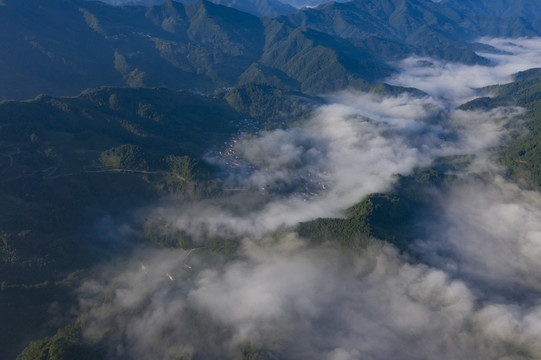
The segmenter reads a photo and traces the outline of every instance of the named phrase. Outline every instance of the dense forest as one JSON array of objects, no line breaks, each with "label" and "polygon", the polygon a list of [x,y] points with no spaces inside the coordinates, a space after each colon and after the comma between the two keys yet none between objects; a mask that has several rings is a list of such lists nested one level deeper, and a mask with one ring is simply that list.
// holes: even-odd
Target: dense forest
[{"label": "dense forest", "polygon": [[358,0],[328,3],[263,1],[136,1],[0,0],[0,199],[0,359],[325,359],[541,358],[541,349],[535,339],[539,278],[541,159],[541,70],[536,68],[541,21],[536,1],[498,1]]}]

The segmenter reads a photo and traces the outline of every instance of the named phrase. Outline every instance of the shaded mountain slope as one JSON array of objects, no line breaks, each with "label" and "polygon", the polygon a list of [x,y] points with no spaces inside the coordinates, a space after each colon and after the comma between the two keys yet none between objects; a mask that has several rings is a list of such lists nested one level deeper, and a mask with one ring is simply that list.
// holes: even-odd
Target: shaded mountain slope
[{"label": "shaded mountain slope", "polygon": [[218,4],[234,8],[257,16],[261,16],[274,17],[293,13],[297,11],[296,8],[286,3],[275,0],[212,0],[212,2]]},{"label": "shaded mountain slope", "polygon": [[[196,176],[198,159],[215,145],[220,145],[234,133],[240,116],[223,101],[187,93],[167,90],[102,88],[85,92],[76,98],[54,98],[43,96],[31,101],[0,103],[0,146],[3,160],[0,176],[3,204],[0,210],[0,221],[4,242],[0,266],[7,282],[28,281],[28,277],[44,281],[61,269],[68,270],[81,265],[77,261],[78,247],[85,243],[75,238],[75,231],[81,228],[85,212],[90,208],[117,209],[166,193],[184,189]],[[178,174],[180,162],[185,162],[187,172]]]},{"label": "shaded mountain slope", "polygon": [[202,0],[189,4],[170,1],[147,8],[138,6],[115,7],[103,3],[83,0],[5,0],[0,8],[0,75],[3,80],[0,84],[0,98],[31,98],[40,93],[55,95],[74,95],[86,88],[102,85],[125,85],[133,87],[163,87],[192,90],[208,93],[218,89],[253,82],[311,93],[335,91],[350,86],[364,88],[367,83],[380,81],[392,71],[386,62],[414,54],[432,56],[456,62],[486,64],[487,60],[475,54],[476,45],[469,43],[482,34],[494,36],[519,36],[541,34],[541,22],[521,18],[501,18],[479,15],[467,15],[443,5],[425,0],[358,0],[346,3],[329,3],[313,9],[305,9],[289,16],[274,19],[257,17],[241,11]]},{"label": "shaded mountain slope", "polygon": [[[331,35],[347,39],[360,46],[366,41],[376,42],[380,47],[387,48],[386,42],[390,43],[394,42],[405,45],[402,53],[394,51],[395,56],[403,56],[406,52],[426,53],[430,54],[443,47],[451,47],[463,52],[468,52],[467,46],[464,41],[467,32],[459,26],[464,16],[453,10],[442,7],[429,1],[383,0],[361,0],[345,3],[330,3],[314,9],[309,9],[287,16],[288,21],[296,26],[306,26]],[[473,62],[484,62],[480,57],[475,57]]]},{"label": "shaded mountain slope", "polygon": [[[212,169],[202,158],[212,148],[220,148],[239,131],[239,124],[248,116],[257,118],[258,123],[283,120],[283,111],[290,111],[286,118],[309,111],[315,99],[278,89],[251,84],[222,93],[220,98],[164,89],[138,89],[104,87],[85,91],[76,97],[53,97],[42,95],[30,101],[0,101],[0,196],[3,200],[0,204],[0,300],[0,321],[5,325],[0,332],[0,358],[14,358],[22,349],[28,339],[39,337],[59,325],[47,323],[49,306],[55,301],[58,307],[70,304],[69,289],[77,278],[76,272],[123,253],[128,244],[139,241],[146,230],[138,228],[117,238],[112,224],[135,216],[132,210],[166,196],[198,199],[222,196],[221,184],[214,178]],[[155,236],[145,233],[145,239],[158,245],[184,247],[184,239],[177,236]]]},{"label": "shaded mountain slope", "polygon": [[97,85],[162,86],[187,89],[198,88],[205,90],[214,89],[218,86],[235,84],[239,75],[260,56],[263,39],[263,28],[258,18],[236,10],[204,2],[187,5],[170,2],[148,9],[140,7],[112,7],[98,2],[50,0],[44,2],[30,0],[22,2],[9,1],[0,10],[3,31],[2,46],[4,50],[0,66],[6,79],[0,86],[0,98],[27,98],[43,92],[53,95],[69,95]]},{"label": "shaded mountain slope", "polygon": [[329,3],[313,9],[305,9],[291,15],[274,19],[257,17],[241,11],[202,0],[189,4],[170,1],[147,8],[138,6],[115,7],[103,3],[83,0],[5,0],[0,8],[0,56],[0,98],[31,98],[41,93],[53,95],[74,95],[86,88],[102,85],[141,87],[165,87],[210,93],[220,89],[253,82],[311,93],[331,92],[348,87],[366,88],[368,83],[378,82],[393,71],[385,62],[414,54],[431,56],[451,61],[472,64],[486,64],[488,60],[476,54],[477,45],[472,43],[479,35],[500,36],[531,36],[541,34],[541,22],[518,17],[501,19],[493,16],[468,15],[429,0],[358,0],[346,3]]},{"label": "shaded mountain slope", "polygon": [[[0,98],[29,98],[41,93],[69,95],[95,85],[164,86],[176,89],[195,89],[205,92],[213,91],[217,88],[260,80],[252,74],[254,66],[264,73],[264,78],[277,76],[294,87],[313,92],[333,90],[349,83],[349,79],[364,77],[370,80],[386,72],[387,67],[371,60],[371,56],[322,34],[289,27],[270,19],[263,21],[252,15],[204,1],[186,5],[170,1],[147,9],[140,7],[113,7],[97,2],[56,0],[48,0],[44,15],[41,9],[46,4],[35,0],[21,2],[7,1],[0,11],[7,20],[1,25],[5,29],[2,47],[5,52],[0,65],[7,80],[0,85]],[[327,76],[315,82],[312,78],[318,72]],[[297,58],[290,60],[291,51],[298,51]],[[29,17],[36,19],[30,22]]]},{"label": "shaded mountain slope", "polygon": [[41,92],[56,94],[78,93],[85,88],[104,84],[119,85],[123,83],[120,75],[111,65],[114,60],[112,51],[104,51],[108,46],[108,41],[85,24],[84,15],[75,4],[66,6],[58,1],[47,0],[43,1],[6,1],[4,6],[0,6],[0,71],[2,80],[0,84],[0,98],[30,98]]},{"label": "shaded mountain slope", "polygon": [[[14,359],[28,340],[57,325],[47,322],[51,303],[62,306],[71,300],[68,289],[78,276],[69,274],[105,260],[105,254],[121,252],[125,245],[107,230],[114,217],[130,216],[128,210],[135,206],[141,206],[161,196],[174,194],[191,197],[204,197],[217,192],[219,188],[209,175],[209,169],[200,158],[213,146],[220,145],[235,132],[240,115],[220,99],[161,89],[100,88],[87,91],[75,98],[58,98],[42,96],[30,101],[0,101],[0,250],[0,306],[0,321],[5,325],[0,332],[0,358]],[[63,311],[69,317],[68,308]]]}]

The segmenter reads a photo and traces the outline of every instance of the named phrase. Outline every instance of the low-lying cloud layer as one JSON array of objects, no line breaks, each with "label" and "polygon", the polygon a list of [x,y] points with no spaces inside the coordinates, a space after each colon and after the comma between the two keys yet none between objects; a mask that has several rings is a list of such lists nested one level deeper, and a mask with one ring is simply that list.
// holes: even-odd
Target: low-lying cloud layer
[{"label": "low-lying cloud layer", "polygon": [[399,73],[386,80],[390,84],[417,88],[426,92],[450,108],[455,107],[479,96],[477,89],[491,85],[511,82],[515,73],[533,68],[539,67],[539,57],[541,53],[541,47],[539,38],[497,39],[481,38],[477,42],[491,46],[498,51],[491,53],[479,53],[484,57],[492,61],[495,66],[484,66],[480,65],[470,66],[459,63],[446,63],[440,60],[422,57],[411,57],[393,65],[399,69]]},{"label": "low-lying cloud layer", "polygon": [[[86,335],[89,340],[107,339],[109,358],[160,359],[188,358],[192,353],[203,359],[239,358],[242,351],[251,351],[264,359],[518,359],[541,358],[541,305],[536,296],[541,290],[541,196],[504,179],[498,166],[491,161],[491,149],[506,141],[506,125],[525,110],[516,107],[498,108],[485,113],[456,110],[455,105],[476,95],[476,87],[510,80],[511,72],[528,68],[530,59],[541,56],[539,40],[494,40],[482,40],[511,54],[489,55],[498,65],[489,68],[439,63],[431,59],[432,67],[413,59],[403,62],[404,70],[393,82],[422,88],[428,95],[421,98],[406,93],[390,97],[346,92],[335,95],[308,120],[289,129],[276,130],[238,139],[230,149],[239,159],[226,183],[236,192],[225,200],[163,205],[147,214],[191,235],[200,246],[217,235],[239,239],[241,246],[234,256],[213,255],[199,250],[137,250],[127,263],[113,265],[80,288],[81,309],[88,313]],[[434,209],[439,210],[418,223],[424,235],[411,245],[415,260],[376,240],[364,250],[342,251],[328,243],[316,247],[292,232],[287,227],[318,217],[340,216],[343,210],[370,193],[391,190],[397,174],[407,175],[417,167],[429,166],[436,158],[468,154],[474,158],[469,167],[456,173],[461,179],[434,196]],[[92,308],[105,293],[106,303]],[[213,162],[231,164],[218,156]]]},{"label": "low-lying cloud layer", "polygon": [[[409,94],[390,97],[368,94],[347,92],[334,95],[328,99],[332,104],[320,107],[311,119],[294,128],[274,130],[239,139],[233,146],[233,151],[240,159],[237,166],[246,168],[242,171],[236,171],[227,181],[230,187],[239,190],[236,196],[226,199],[225,203],[216,201],[200,202],[182,207],[177,205],[156,208],[149,217],[164,219],[197,239],[208,239],[218,235],[235,236],[256,235],[320,217],[341,217],[345,208],[353,205],[369,193],[390,191],[397,174],[408,175],[416,168],[430,165],[435,158],[476,153],[480,156],[501,143],[506,134],[505,125],[524,110],[516,107],[500,108],[488,112],[462,111],[445,112],[432,97],[417,98]],[[221,158],[212,158],[218,166]]]},{"label": "low-lying cloud layer", "polygon": [[427,222],[429,236],[416,244],[416,250],[424,255],[429,263],[443,268],[446,272],[468,280],[477,286],[488,287],[487,296],[507,297],[525,299],[538,299],[541,291],[541,218],[541,196],[536,192],[523,190],[515,184],[510,183],[497,174],[485,174],[484,180],[470,179],[465,183],[456,185],[439,199],[435,199],[438,203],[439,214]]},{"label": "low-lying cloud layer", "polygon": [[[376,243],[361,252],[346,254],[333,248],[312,248],[291,233],[276,240],[268,238],[245,242],[236,260],[214,263],[195,254],[182,262],[183,252],[146,254],[139,259],[141,266],[129,268],[114,278],[115,286],[110,295],[108,304],[93,312],[87,335],[91,339],[106,328],[117,329],[111,340],[110,356],[143,359],[173,359],[177,356],[195,351],[203,358],[235,358],[242,348],[250,345],[268,353],[268,358],[320,359],[455,359],[459,358],[498,359],[518,352],[534,358],[541,356],[541,346],[539,342],[541,307],[522,308],[517,306],[493,303],[479,304],[468,286],[443,272],[424,265],[411,264],[390,246]],[[113,279],[105,279],[102,284],[89,282],[82,290],[87,296]]]}]

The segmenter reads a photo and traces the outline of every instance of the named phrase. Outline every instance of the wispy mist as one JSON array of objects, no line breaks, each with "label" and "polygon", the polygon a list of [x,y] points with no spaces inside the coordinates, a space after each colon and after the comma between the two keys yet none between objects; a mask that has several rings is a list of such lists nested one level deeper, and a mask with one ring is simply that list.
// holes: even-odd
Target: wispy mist
[{"label": "wispy mist", "polygon": [[[244,236],[264,233],[320,217],[341,217],[345,209],[371,193],[390,190],[398,174],[408,175],[416,168],[430,165],[437,157],[476,153],[480,155],[500,143],[506,134],[505,125],[524,110],[515,107],[499,108],[486,113],[471,111],[444,111],[432,97],[419,98],[409,94],[391,97],[369,94],[345,92],[328,97],[331,104],[320,107],[310,119],[295,127],[264,132],[237,140],[232,149],[239,160],[237,167],[245,167],[244,171],[232,171],[226,183],[238,192],[224,201],[198,202],[183,206],[174,205],[155,208],[148,216],[163,219],[197,239],[206,239],[218,236]],[[218,157],[209,159],[218,166],[227,163]]]},{"label": "wispy mist", "polygon": [[[111,265],[80,289],[81,308],[87,315],[86,339],[105,342],[110,358],[173,359],[193,353],[203,359],[234,358],[248,345],[270,359],[514,359],[541,358],[541,304],[535,295],[541,291],[541,196],[502,178],[502,169],[492,161],[494,148],[505,143],[509,124],[525,111],[516,107],[497,108],[488,112],[455,110],[456,105],[475,96],[477,87],[508,81],[513,72],[528,68],[541,49],[535,40],[482,40],[507,52],[490,56],[497,64],[489,67],[442,64],[430,59],[408,59],[401,64],[403,71],[390,81],[420,88],[429,95],[420,97],[407,93],[391,96],[345,92],[328,96],[328,104],[317,109],[311,118],[293,126],[234,139],[228,153],[236,156],[234,164],[218,154],[208,159],[231,174],[223,179],[233,194],[222,199],[196,202],[174,202],[157,206],[143,216],[160,220],[192,236],[200,248],[216,236],[238,239],[240,247],[234,256],[220,256],[200,250],[139,250],[122,264]],[[415,224],[424,231],[411,247],[411,257],[376,239],[363,250],[346,251],[329,244],[315,246],[291,231],[289,226],[319,217],[342,216],[344,209],[371,193],[391,190],[397,175],[408,175],[417,167],[430,166],[435,159],[457,155],[471,155],[470,167],[453,171],[461,179],[433,195],[433,212]],[[102,305],[96,306],[97,300],[106,298]]]},{"label": "wispy mist", "polygon": [[470,66],[460,63],[448,63],[430,58],[416,57],[411,57],[393,65],[400,69],[397,74],[386,80],[390,84],[417,88],[424,91],[452,108],[471,100],[479,95],[477,89],[491,85],[512,82],[512,75],[518,72],[533,68],[540,67],[539,60],[541,53],[541,40],[537,38],[495,39],[481,38],[477,42],[492,46],[496,50],[491,53],[479,53],[493,62],[493,66],[484,66],[480,65]]},{"label": "wispy mist", "polygon": [[439,214],[427,222],[430,236],[418,241],[416,250],[423,254],[434,266],[442,266],[446,272],[464,278],[478,286],[487,287],[482,295],[490,296],[524,298],[533,297],[537,299],[541,290],[541,209],[541,198],[537,192],[524,190],[515,184],[505,180],[497,173],[485,173],[482,179],[470,179],[466,182],[453,186],[448,193],[441,194],[441,198],[435,200],[438,204]]}]

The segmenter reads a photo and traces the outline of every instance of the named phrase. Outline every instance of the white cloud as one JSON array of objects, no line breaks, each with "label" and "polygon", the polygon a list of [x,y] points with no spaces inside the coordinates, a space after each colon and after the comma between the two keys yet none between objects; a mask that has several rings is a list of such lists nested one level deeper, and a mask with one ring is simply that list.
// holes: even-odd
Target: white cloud
[{"label": "white cloud", "polygon": [[[222,201],[199,202],[183,206],[173,205],[154,209],[148,217],[164,219],[197,239],[205,239],[217,236],[240,236],[263,233],[320,217],[341,217],[344,209],[354,204],[370,193],[387,191],[391,189],[397,174],[408,175],[416,167],[428,166],[437,157],[476,153],[479,157],[501,143],[507,132],[505,125],[524,111],[518,107],[499,108],[488,112],[460,111],[447,112],[431,97],[418,98],[408,94],[386,97],[371,94],[344,92],[329,97],[330,105],[321,106],[309,120],[291,128],[269,131],[239,139],[235,142],[233,150],[244,170],[233,172],[228,181],[231,187],[244,190]],[[217,165],[224,163],[221,158],[212,158]]]},{"label": "white cloud", "polygon": [[[417,250],[428,258],[436,267],[446,263],[445,270],[459,276],[490,287],[489,296],[493,292],[500,297],[517,297],[512,289],[520,289],[522,297],[528,297],[528,289],[536,294],[541,288],[541,206],[541,198],[537,192],[526,191],[496,175],[485,174],[483,180],[469,180],[465,183],[455,186],[448,194],[444,194],[438,201],[437,219],[430,218],[427,222],[430,236],[419,240]],[[437,254],[445,253],[445,259],[441,259]]]},{"label": "white cloud", "polygon": [[452,107],[462,104],[478,96],[476,89],[496,84],[504,84],[512,81],[512,74],[539,66],[539,58],[541,58],[541,38],[495,39],[481,38],[478,42],[491,45],[501,53],[479,53],[494,62],[495,66],[485,66],[479,65],[471,66],[459,63],[446,63],[440,60],[420,57],[411,57],[393,65],[399,68],[399,73],[385,80],[390,84],[417,88],[424,91]]},{"label": "white cloud", "polygon": [[[497,359],[540,358],[541,307],[536,297],[541,290],[541,195],[524,190],[499,176],[499,167],[491,162],[491,149],[505,142],[508,122],[525,110],[514,107],[500,108],[485,112],[457,111],[454,106],[476,94],[474,88],[508,80],[512,72],[530,66],[539,49],[534,40],[524,39],[514,41],[522,47],[508,45],[508,40],[482,40],[517,55],[493,55],[500,65],[488,68],[432,62],[434,66],[418,66],[417,59],[403,61],[404,72],[393,79],[407,86],[418,86],[430,95],[420,98],[407,94],[389,97],[347,92],[336,94],[309,119],[290,128],[264,132],[237,140],[233,150],[243,171],[233,171],[227,182],[234,188],[249,189],[221,199],[196,202],[171,202],[144,214],[190,234],[202,242],[218,235],[243,239],[236,256],[224,257],[207,253],[161,250],[137,252],[126,262],[99,272],[102,276],[87,282],[80,290],[81,308],[89,312],[87,338],[95,338],[108,329],[115,329],[107,336],[110,358],[167,359],[192,352],[205,359],[234,358],[245,343],[264,348],[271,356],[299,359]],[[430,165],[435,158],[456,155],[473,155],[472,165],[458,174],[463,180],[434,196],[435,211],[423,219],[427,236],[419,238],[413,250],[427,264],[417,264],[390,246],[375,242],[364,250],[343,251],[326,244],[317,247],[284,230],[288,226],[318,217],[340,216],[343,210],[370,193],[391,190],[396,174],[408,174],[416,167]],[[91,308],[104,293],[108,295],[105,306]]]},{"label": "white cloud", "polygon": [[[147,274],[135,268],[128,268],[113,278],[117,285],[106,305],[90,311],[87,322],[94,335],[108,328],[114,329],[109,337],[111,358],[122,356],[140,359],[165,358],[194,350],[206,358],[232,358],[243,344],[250,343],[282,356],[297,358],[360,359],[385,359],[398,357],[402,359],[462,358],[493,359],[512,355],[518,351],[535,357],[541,355],[541,350],[537,341],[541,309],[537,307],[518,309],[511,305],[492,303],[478,306],[474,295],[463,282],[452,279],[442,271],[411,263],[390,246],[375,243],[361,252],[346,253],[328,247],[312,248],[291,233],[276,240],[265,238],[246,242],[236,258],[225,262],[205,263],[203,255],[194,254],[189,261],[195,274],[182,274],[184,262],[181,252],[161,251],[143,255],[141,260],[149,265]],[[164,269],[176,275],[174,282],[163,276]],[[143,301],[126,303],[126,297],[132,297]]]}]

